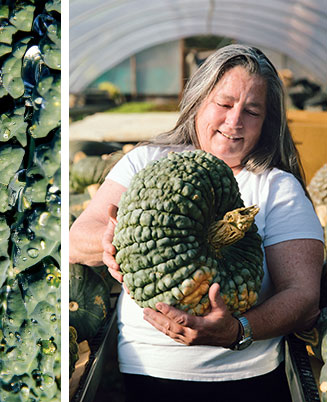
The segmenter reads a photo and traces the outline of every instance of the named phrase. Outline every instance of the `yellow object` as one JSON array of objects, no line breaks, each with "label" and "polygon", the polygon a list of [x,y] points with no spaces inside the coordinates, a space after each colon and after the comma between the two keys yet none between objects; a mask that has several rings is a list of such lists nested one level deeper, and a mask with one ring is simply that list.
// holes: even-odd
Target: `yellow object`
[{"label": "yellow object", "polygon": [[289,127],[293,138],[300,155],[306,178],[307,185],[309,183],[316,171],[324,165],[327,161],[327,112],[323,111],[319,112],[295,110],[289,110],[287,113]]},{"label": "yellow object", "polygon": [[122,97],[120,89],[117,86],[110,82],[101,82],[98,86],[99,89],[107,92],[110,98],[115,99]]}]

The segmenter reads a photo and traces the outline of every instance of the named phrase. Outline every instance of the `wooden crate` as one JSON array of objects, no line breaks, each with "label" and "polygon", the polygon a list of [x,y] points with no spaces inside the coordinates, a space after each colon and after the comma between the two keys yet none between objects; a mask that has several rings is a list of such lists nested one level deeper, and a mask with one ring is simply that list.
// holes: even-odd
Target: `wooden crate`
[{"label": "wooden crate", "polygon": [[309,184],[315,172],[327,162],[327,112],[316,112],[293,110],[289,110],[287,114],[289,126],[294,140],[300,155],[306,177],[307,184]]}]

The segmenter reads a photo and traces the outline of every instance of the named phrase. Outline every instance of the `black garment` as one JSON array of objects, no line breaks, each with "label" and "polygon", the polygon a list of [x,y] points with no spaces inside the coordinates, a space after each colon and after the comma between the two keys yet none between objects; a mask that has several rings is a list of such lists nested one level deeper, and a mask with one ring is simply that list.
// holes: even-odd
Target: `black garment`
[{"label": "black garment", "polygon": [[292,402],[290,393],[286,377],[284,364],[281,364],[278,368],[267,374],[243,380],[218,382],[199,382],[163,379],[148,376],[129,374],[123,374],[126,394],[125,402],[200,402],[204,401],[217,402]]}]

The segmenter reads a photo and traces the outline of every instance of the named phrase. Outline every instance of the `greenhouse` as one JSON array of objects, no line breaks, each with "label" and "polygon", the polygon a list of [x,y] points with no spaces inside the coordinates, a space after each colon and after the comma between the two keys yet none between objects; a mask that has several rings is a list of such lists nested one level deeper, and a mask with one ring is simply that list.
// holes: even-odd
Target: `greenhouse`
[{"label": "greenhouse", "polygon": [[199,35],[212,35],[231,38],[289,56],[297,62],[321,84],[326,83],[327,46],[326,40],[326,3],[322,0],[257,1],[253,0],[240,1],[206,0],[201,1],[185,0],[180,1],[148,0],[137,1],[129,0],[121,2],[95,0],[91,9],[88,1],[72,0],[70,6],[70,92],[80,91],[106,71],[139,52],[159,44]]},{"label": "greenhouse", "polygon": [[[70,20],[70,219],[72,238],[78,239],[77,228],[83,229],[81,214],[87,209],[92,217],[92,205],[102,205],[97,195],[109,182],[105,177],[116,179],[119,166],[123,177],[130,167],[126,162],[140,151],[139,143],[166,141],[177,133],[192,137],[181,130],[185,118],[200,140],[199,120],[207,98],[192,105],[194,116],[183,110],[186,83],[206,65],[211,56],[231,45],[258,48],[256,56],[263,52],[282,84],[285,98],[285,117],[288,132],[303,169],[303,186],[311,199],[319,228],[327,234],[327,10],[325,0],[156,0],[93,1],[71,0],[69,4]],[[251,317],[252,303],[260,300],[261,272],[256,262],[260,260],[261,250],[251,222],[258,211],[245,203],[245,226],[252,228],[233,244],[218,238],[200,222],[210,220],[210,193],[225,191],[233,200],[229,206],[233,213],[240,207],[234,180],[224,177],[232,189],[215,190],[215,167],[201,169],[214,163],[211,154],[220,158],[219,152],[208,151],[209,155],[192,148],[182,161],[174,154],[153,162],[137,173],[143,154],[135,164],[135,179],[126,190],[126,196],[121,194],[114,236],[111,240],[117,250],[116,259],[124,276],[117,280],[108,273],[105,258],[89,265],[84,257],[70,265],[69,321],[70,325],[70,401],[75,402],[124,402],[131,393],[124,376],[129,372],[118,351],[123,350],[124,325],[138,337],[140,320],[134,327],[121,316],[129,306],[136,324],[141,308],[157,308],[155,302],[161,301],[201,317],[207,315],[207,292],[197,299],[189,289],[201,282],[195,293],[219,281],[224,301],[235,317]],[[325,252],[320,288],[319,314],[311,330],[292,331],[284,335],[282,342],[285,360],[284,372],[292,402],[327,402],[326,350],[327,328],[327,277]],[[135,361],[148,362],[146,354],[151,349],[147,331],[144,340],[129,350]],[[249,336],[246,320],[236,319],[241,322],[236,344],[230,348],[238,348]],[[236,145],[243,141],[243,134],[225,133],[217,127],[215,133]],[[193,252],[196,257],[189,262],[194,266],[205,260],[205,265],[189,275],[187,266],[176,262],[188,258]],[[150,364],[139,371],[146,376],[173,379],[172,373],[154,375]],[[222,71],[214,88],[234,73],[240,65]],[[221,260],[229,262],[232,267],[228,273],[216,273],[216,264],[222,264]],[[192,233],[186,230],[175,235],[190,217],[195,220]],[[226,226],[214,227],[223,237],[236,230]],[[201,254],[206,246],[202,244],[202,234],[210,245],[205,257]],[[217,211],[215,217],[220,225],[228,219]],[[240,249],[248,242],[252,244],[242,258]],[[159,365],[161,356],[153,353],[153,366]],[[241,93],[231,78],[233,95]],[[217,116],[236,108],[228,104]],[[212,246],[219,244],[220,249],[211,257]],[[201,244],[201,252],[194,251],[193,244]],[[79,249],[74,239],[72,253]],[[177,356],[176,373],[182,359]],[[172,190],[167,196],[163,194],[170,185]],[[287,314],[288,303],[280,308]],[[280,167],[282,162],[275,163],[279,169],[294,172]],[[236,178],[240,173],[231,166]],[[260,218],[256,219],[261,234]],[[259,100],[262,90],[255,92]],[[185,178],[185,171],[194,178]],[[187,376],[178,372],[179,379]],[[206,169],[211,173],[204,179]],[[163,368],[168,363],[162,359]]]}]

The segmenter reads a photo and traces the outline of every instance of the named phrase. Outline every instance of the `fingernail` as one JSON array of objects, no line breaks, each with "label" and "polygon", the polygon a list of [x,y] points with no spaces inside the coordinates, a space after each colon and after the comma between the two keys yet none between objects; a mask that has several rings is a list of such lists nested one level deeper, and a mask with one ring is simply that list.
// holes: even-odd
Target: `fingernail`
[{"label": "fingernail", "polygon": [[161,303],[157,303],[156,306],[157,309],[160,310],[162,309],[163,305]]}]

